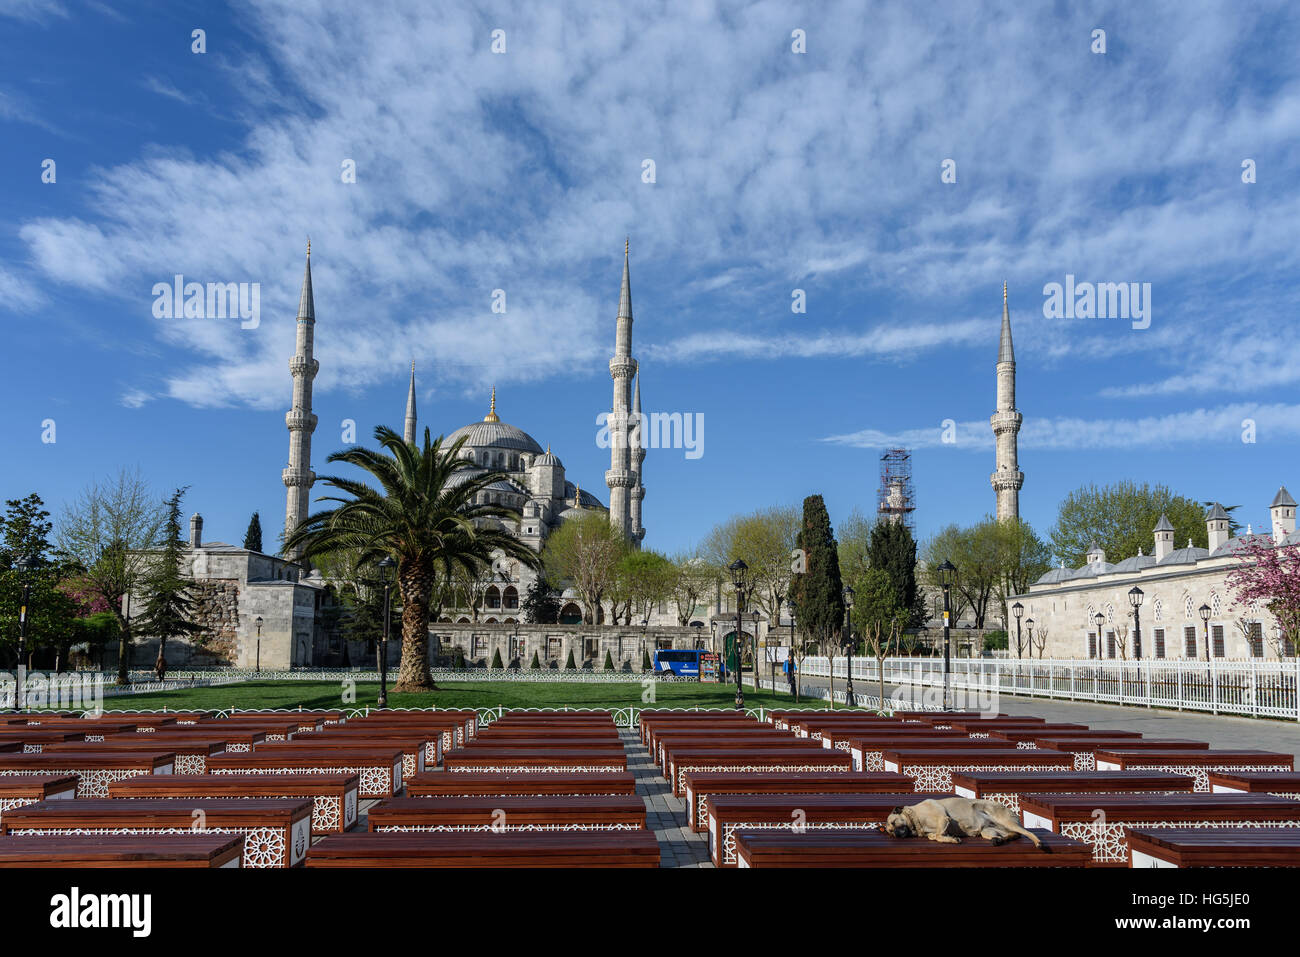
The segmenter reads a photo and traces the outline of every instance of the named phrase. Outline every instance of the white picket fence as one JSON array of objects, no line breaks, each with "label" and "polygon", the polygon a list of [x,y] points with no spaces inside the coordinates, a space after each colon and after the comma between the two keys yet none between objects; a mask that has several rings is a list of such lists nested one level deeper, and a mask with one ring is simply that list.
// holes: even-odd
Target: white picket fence
[{"label": "white picket fence", "polygon": [[[1300,659],[1273,661],[1258,659],[1208,661],[1148,659],[1133,661],[1073,659],[957,659],[950,661],[950,687],[956,691],[1015,695],[1300,720],[1297,688],[1300,683]],[[899,658],[884,659],[885,683],[940,688],[944,685],[943,658]],[[876,658],[853,658],[853,681],[879,681]],[[803,677],[829,677],[832,662],[825,657],[809,657],[799,664]],[[847,678],[847,659],[839,656],[833,660],[835,679]]]}]

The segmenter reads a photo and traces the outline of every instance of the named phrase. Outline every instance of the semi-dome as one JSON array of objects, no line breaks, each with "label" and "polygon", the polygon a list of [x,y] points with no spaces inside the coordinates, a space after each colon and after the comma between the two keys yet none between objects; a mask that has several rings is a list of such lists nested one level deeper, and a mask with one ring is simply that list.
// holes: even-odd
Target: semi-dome
[{"label": "semi-dome", "polygon": [[1117,563],[1113,566],[1112,571],[1122,573],[1126,573],[1135,572],[1155,564],[1156,560],[1154,556],[1139,553],[1139,555],[1133,556]]},{"label": "semi-dome", "polygon": [[1053,584],[1061,582],[1072,577],[1073,571],[1062,566],[1051,569],[1039,578],[1034,584]]},{"label": "semi-dome", "polygon": [[1272,539],[1270,535],[1262,534],[1247,534],[1231,538],[1213,551],[1209,556],[1215,558],[1235,555],[1249,543],[1253,543],[1266,546],[1272,546]]},{"label": "semi-dome", "polygon": [[1208,549],[1193,546],[1189,543],[1188,547],[1172,551],[1156,564],[1162,566],[1185,564],[1193,564],[1210,556]]}]

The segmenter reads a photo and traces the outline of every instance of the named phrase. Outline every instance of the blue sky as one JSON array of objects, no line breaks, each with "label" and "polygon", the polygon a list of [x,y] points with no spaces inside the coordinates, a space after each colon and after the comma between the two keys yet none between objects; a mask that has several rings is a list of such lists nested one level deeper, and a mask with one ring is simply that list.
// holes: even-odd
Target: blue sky
[{"label": "blue sky", "polygon": [[[290,355],[306,237],[312,237],[317,320],[315,469],[341,444],[341,422],[400,425],[409,361],[417,361],[421,423],[445,432],[482,417],[494,384],[501,417],[554,447],[572,479],[606,499],[595,415],[607,409],[623,237],[631,235],[634,338],[646,410],[704,415],[704,455],[654,448],[646,457],[646,546],[683,551],[729,514],[824,493],[834,521],[873,507],[882,444],[913,446],[920,536],[993,510],[991,415],[1002,280],[1008,281],[1017,357],[1023,516],[1046,533],[1062,497],[1084,482],[1132,478],[1240,506],[1240,520],[1262,524],[1279,483],[1300,494],[1300,364],[1296,352],[1300,13],[1278,4],[645,3],[593,12],[584,5],[285,2],[103,4],[84,0],[0,0],[0,314],[6,349],[0,388],[0,497],[39,492],[56,512],[89,481],[137,464],[160,492],[189,484],[188,509],[204,513],[207,538],[238,542],[254,509],[272,539],[283,521]],[[152,285],[180,273],[191,281],[260,283],[262,321],[154,318]],[[1150,328],[1121,319],[1046,319],[1043,288],[1072,274],[1078,281],[1151,283]],[[493,289],[506,290],[506,314],[491,312]],[[206,53],[192,53],[192,30],[205,30]],[[791,312],[794,289],[807,294],[807,313]],[[56,160],[56,182],[41,182],[43,160]],[[945,419],[956,423],[956,443],[939,440]],[[792,52],[793,30],[804,30],[807,53]],[[940,181],[945,160],[956,162],[956,183]],[[492,53],[493,30],[505,30],[505,53]],[[1256,183],[1242,183],[1244,160],[1255,162]],[[1242,442],[1243,419],[1255,421],[1255,442]],[[55,420],[56,442],[42,442],[44,420]],[[355,161],[356,183],[341,181],[344,161]]]}]

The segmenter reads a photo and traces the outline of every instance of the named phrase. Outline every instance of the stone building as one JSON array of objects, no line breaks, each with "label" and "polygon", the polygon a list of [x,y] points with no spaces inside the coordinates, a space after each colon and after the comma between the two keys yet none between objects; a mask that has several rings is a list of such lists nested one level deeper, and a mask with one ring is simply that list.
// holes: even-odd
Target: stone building
[{"label": "stone building", "polygon": [[[1207,654],[1219,658],[1292,657],[1296,649],[1283,639],[1273,616],[1263,606],[1238,604],[1227,581],[1228,573],[1243,562],[1236,554],[1247,539],[1277,546],[1300,545],[1295,519],[1296,503],[1283,486],[1270,504],[1271,534],[1254,534],[1248,526],[1245,535],[1230,537],[1230,518],[1217,502],[1206,515],[1209,548],[1175,547],[1173,526],[1163,514],[1152,530],[1152,550],[1111,563],[1103,550],[1095,545],[1086,553],[1086,563],[1078,569],[1056,568],[1045,574],[1024,593],[1007,600],[1023,604],[1022,630],[1031,619],[1036,636],[1047,635],[1040,656],[1048,658],[1206,659]],[[1129,592],[1135,586],[1141,589],[1140,647],[1136,646]],[[1201,621],[1201,606],[1209,608],[1208,621]],[[1015,621],[1010,623],[1013,650]],[[1100,630],[1095,619],[1102,615]]]}]

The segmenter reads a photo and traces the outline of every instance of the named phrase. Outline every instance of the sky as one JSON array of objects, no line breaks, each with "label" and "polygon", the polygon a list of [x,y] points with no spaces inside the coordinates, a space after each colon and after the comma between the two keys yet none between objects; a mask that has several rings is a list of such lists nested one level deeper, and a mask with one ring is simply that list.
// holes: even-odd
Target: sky
[{"label": "sky", "polygon": [[[573,481],[607,501],[597,416],[611,408],[610,372],[624,241],[629,241],[634,330],[644,409],[702,422],[700,448],[650,448],[645,461],[645,547],[683,553],[729,515],[824,494],[833,523],[875,509],[881,449],[911,447],[919,538],[993,512],[991,432],[1002,286],[1006,282],[1017,357],[1022,516],[1046,535],[1062,499],[1081,484],[1131,479],[1238,506],[1238,520],[1264,526],[1279,484],[1300,492],[1300,364],[1295,345],[1300,208],[1300,10],[1285,3],[642,3],[631,5],[244,0],[222,3],[0,0],[0,313],[5,359],[0,381],[0,499],[38,492],[56,515],[89,483],[137,467],[161,495],[187,485],[186,510],[204,514],[206,539],[239,543],[255,509],[271,542],[283,523],[294,319],[309,236],[317,322],[313,467],[324,476],[350,422],[365,443],[378,423],[400,429],[411,361],[417,369],[421,423],[441,434],[483,417],[494,385],[499,416],[554,449]],[[168,316],[155,289],[175,278],[258,289],[257,318]],[[1050,284],[1137,283],[1146,316],[1053,315]]]}]

